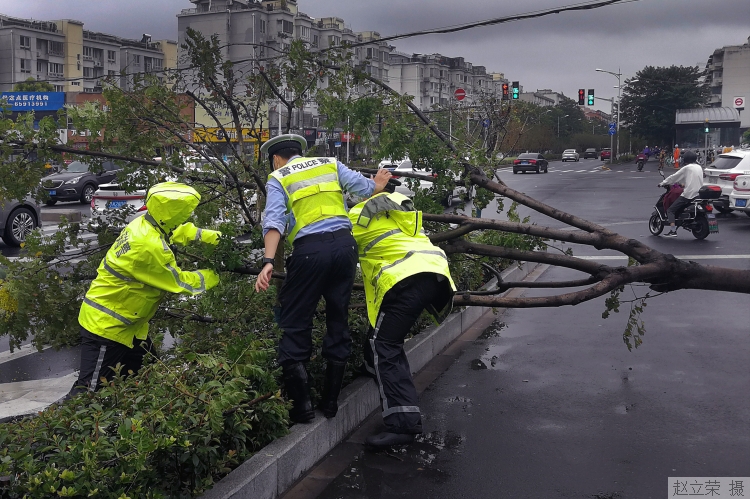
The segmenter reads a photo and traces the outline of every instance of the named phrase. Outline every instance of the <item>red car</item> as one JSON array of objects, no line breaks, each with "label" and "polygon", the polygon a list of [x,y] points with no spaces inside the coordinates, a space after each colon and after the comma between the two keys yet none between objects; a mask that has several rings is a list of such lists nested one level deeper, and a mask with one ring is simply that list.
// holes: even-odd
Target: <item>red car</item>
[{"label": "red car", "polygon": [[603,148],[600,153],[600,159],[603,160],[607,159],[611,159],[611,149],[609,148]]}]

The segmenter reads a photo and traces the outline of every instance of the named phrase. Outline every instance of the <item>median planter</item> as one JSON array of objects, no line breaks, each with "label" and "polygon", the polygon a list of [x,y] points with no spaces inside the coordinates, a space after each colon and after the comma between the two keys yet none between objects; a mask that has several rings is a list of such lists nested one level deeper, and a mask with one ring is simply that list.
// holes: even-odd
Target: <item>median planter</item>
[{"label": "median planter", "polygon": [[[203,499],[272,499],[280,496],[370,415],[381,407],[376,384],[369,378],[358,378],[341,391],[338,416],[329,420],[319,414],[311,424],[295,424],[286,435],[269,444],[222,479],[203,495]],[[412,371],[417,373],[433,358],[443,350],[490,309],[483,307],[470,307],[453,314],[439,326],[429,328],[408,340],[405,347]],[[514,265],[502,273],[503,280],[521,280],[537,266],[533,262],[520,265]],[[495,279],[486,285],[491,288],[495,283]]]}]

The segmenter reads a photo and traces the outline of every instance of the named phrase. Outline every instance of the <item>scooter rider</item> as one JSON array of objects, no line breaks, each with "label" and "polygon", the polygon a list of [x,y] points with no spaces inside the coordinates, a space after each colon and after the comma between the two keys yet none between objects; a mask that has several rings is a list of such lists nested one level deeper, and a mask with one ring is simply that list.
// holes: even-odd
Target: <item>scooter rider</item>
[{"label": "scooter rider", "polygon": [[676,201],[670,205],[667,211],[668,220],[671,230],[664,235],[667,237],[676,237],[677,233],[675,226],[675,218],[683,209],[689,205],[692,200],[698,196],[699,191],[703,184],[703,171],[700,165],[696,163],[697,157],[695,153],[689,150],[684,152],[683,159],[685,165],[679,171],[663,180],[658,186],[663,186],[678,183],[684,186],[684,191]]},{"label": "scooter rider", "polygon": [[170,244],[186,245],[193,240],[216,245],[221,232],[198,228],[191,223],[186,223],[201,199],[200,194],[190,186],[174,182],[165,182],[153,186],[146,195],[147,214],[132,221],[125,227],[100,264],[97,274],[84,298],[79,314],[82,341],[80,375],[67,397],[87,391],[97,391],[102,378],[109,379],[113,377],[112,367],[121,364],[120,374],[127,376],[128,371],[137,372],[141,366],[145,355],[154,351],[148,334],[149,322],[156,312],[160,302],[168,292],[197,295],[217,285],[220,277],[212,270],[182,271],[177,265]]},{"label": "scooter rider", "polygon": [[349,214],[359,251],[359,257],[365,289],[368,317],[371,327],[368,342],[365,346],[365,367],[379,385],[385,431],[367,438],[365,443],[376,448],[409,443],[423,430],[417,396],[403,345],[405,338],[423,310],[427,309],[438,322],[450,313],[455,287],[451,278],[445,253],[431,243],[422,231],[422,212],[414,210],[412,200],[399,193],[381,193],[355,206]]},{"label": "scooter rider", "polygon": [[274,171],[269,175],[267,185],[267,200],[263,225],[265,248],[264,266],[256,282],[255,291],[267,291],[272,276],[274,259],[281,236],[288,226],[288,236],[295,248],[287,261],[287,274],[278,297],[281,305],[279,324],[283,334],[279,344],[278,361],[282,368],[284,386],[293,403],[290,419],[298,423],[308,423],[314,418],[305,363],[309,361],[313,347],[312,338],[313,316],[322,295],[326,302],[326,334],[322,346],[322,355],[327,361],[321,408],[326,417],[334,417],[338,409],[337,400],[343,380],[346,362],[351,352],[351,339],[348,327],[348,306],[357,266],[357,251],[343,197],[343,190],[362,196],[368,196],[382,191],[391,175],[384,168],[371,180],[351,170],[334,158],[319,158],[301,157],[307,146],[306,140],[299,135],[289,134],[276,137],[263,144],[261,154],[267,156]]}]

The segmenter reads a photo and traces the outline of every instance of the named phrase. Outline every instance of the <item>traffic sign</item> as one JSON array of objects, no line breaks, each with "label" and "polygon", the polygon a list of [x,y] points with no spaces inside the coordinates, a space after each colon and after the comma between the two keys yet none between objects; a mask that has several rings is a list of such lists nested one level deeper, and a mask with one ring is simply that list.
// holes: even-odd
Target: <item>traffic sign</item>
[{"label": "traffic sign", "polygon": [[490,126],[491,122],[492,121],[488,118],[487,118],[482,121],[482,125],[484,128],[488,128]]},{"label": "traffic sign", "polygon": [[456,100],[460,101],[464,99],[466,97],[466,93],[464,89],[462,88],[457,88],[454,92],[454,96]]},{"label": "traffic sign", "polygon": [[616,133],[616,129],[614,128],[610,128],[608,133],[610,134],[608,135],[615,135]]},{"label": "traffic sign", "polygon": [[743,97],[735,97],[734,100],[734,108],[737,109],[744,109],[745,105],[745,98]]}]

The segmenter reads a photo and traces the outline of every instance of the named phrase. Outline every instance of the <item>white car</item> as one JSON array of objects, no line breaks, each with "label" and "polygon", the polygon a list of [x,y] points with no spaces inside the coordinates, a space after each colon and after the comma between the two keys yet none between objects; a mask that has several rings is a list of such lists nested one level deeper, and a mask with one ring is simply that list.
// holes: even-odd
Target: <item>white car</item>
[{"label": "white car", "polygon": [[114,183],[100,185],[94,195],[91,202],[91,218],[94,223],[107,223],[117,225],[129,222],[146,212],[145,198],[146,194],[146,190],[137,190],[132,192],[128,192],[118,184]]},{"label": "white car", "polygon": [[750,175],[741,175],[735,178],[732,192],[730,193],[729,200],[729,207],[734,210],[743,211],[746,215],[750,216]]},{"label": "white car", "polygon": [[750,150],[736,150],[731,152],[719,155],[714,162],[706,167],[704,171],[704,185],[716,185],[722,188],[722,194],[721,198],[713,201],[713,206],[723,213],[731,212],[734,208],[730,207],[730,201],[729,197],[734,187],[736,178],[742,175],[750,175]]},{"label": "white car", "polygon": [[[408,184],[418,181],[420,189],[428,189],[432,187],[433,181],[409,178],[399,176],[399,172],[410,172],[417,173],[426,177],[435,177],[437,175],[426,169],[421,169],[413,167],[410,161],[406,160],[395,168],[390,170],[396,180],[400,181],[401,185],[396,187],[395,192],[411,197],[415,194]],[[465,185],[459,182],[460,178],[458,174],[453,174],[455,186],[451,194],[442,202],[449,207],[453,205],[454,201],[465,196],[467,191]]]},{"label": "white car", "polygon": [[563,151],[562,158],[562,162],[571,161],[579,162],[579,153],[574,149],[568,149]]},{"label": "white car", "polygon": [[400,160],[394,160],[390,158],[386,158],[381,161],[378,165],[378,169],[385,168],[392,172],[400,167],[402,167],[408,170],[412,168],[412,163],[408,157]]}]

